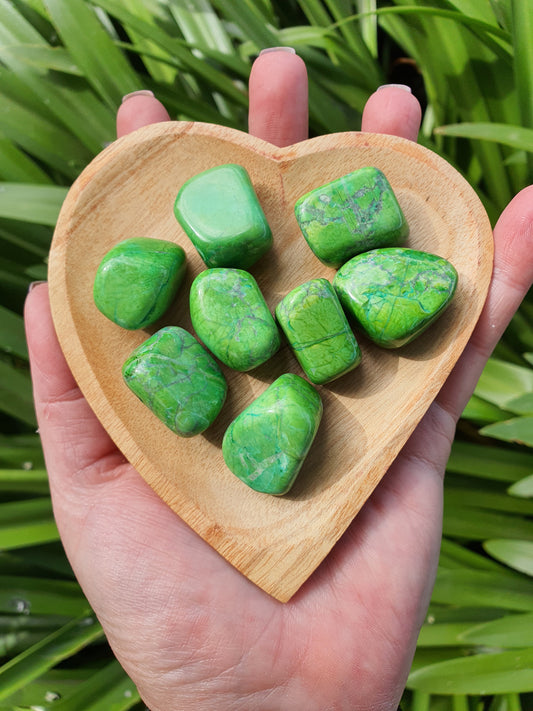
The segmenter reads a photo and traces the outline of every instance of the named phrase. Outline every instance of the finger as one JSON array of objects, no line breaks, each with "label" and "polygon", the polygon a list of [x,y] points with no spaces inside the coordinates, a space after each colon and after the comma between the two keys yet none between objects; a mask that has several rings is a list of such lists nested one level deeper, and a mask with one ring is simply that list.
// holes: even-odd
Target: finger
[{"label": "finger", "polygon": [[291,48],[272,48],[261,53],[252,66],[249,83],[249,133],[280,147],[291,145],[306,139],[308,135],[308,87],[307,74],[304,62]]},{"label": "finger", "polygon": [[521,191],[511,202],[503,212],[494,230],[494,259],[493,276],[485,305],[477,325],[468,344],[436,400],[457,420],[466,405],[488,358],[533,282],[533,186],[529,186]]},{"label": "finger", "polygon": [[170,117],[164,106],[155,98],[152,91],[142,91],[134,92],[123,97],[122,103],[118,110],[116,123],[117,131],[117,138],[123,136],[141,127],[155,123],[169,121]]},{"label": "finger", "polygon": [[413,96],[409,87],[402,85],[384,85],[369,97],[363,112],[362,123],[362,131],[387,134],[406,138],[413,141],[417,140],[421,122],[421,108],[417,99]]},{"label": "finger", "polygon": [[116,449],[79,390],[66,362],[56,337],[49,306],[47,284],[35,286],[28,295],[25,305],[25,323],[34,392],[34,402],[48,468],[60,477],[88,469],[96,462],[103,459],[108,465],[111,458],[115,465],[125,461]]}]

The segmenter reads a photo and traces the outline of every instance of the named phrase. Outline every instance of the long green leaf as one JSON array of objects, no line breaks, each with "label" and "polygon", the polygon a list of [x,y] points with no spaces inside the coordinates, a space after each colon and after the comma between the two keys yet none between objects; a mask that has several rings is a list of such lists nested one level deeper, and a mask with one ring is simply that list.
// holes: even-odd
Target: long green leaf
[{"label": "long green leaf", "polygon": [[533,474],[528,476],[521,479],[514,484],[508,488],[508,493],[513,496],[529,498],[533,498]]},{"label": "long green leaf", "polygon": [[517,481],[533,472],[533,453],[523,452],[508,448],[498,448],[493,446],[455,440],[452,446],[451,454],[447,466],[448,471],[486,479],[497,480],[511,483]]},{"label": "long green leaf", "polygon": [[530,691],[533,687],[533,648],[495,654],[481,654],[470,657],[446,661],[414,671],[409,677],[407,687],[436,694],[498,694]]},{"label": "long green leaf", "polygon": [[527,574],[533,577],[533,541],[498,539],[496,540],[488,540],[483,543],[484,549],[492,556],[504,563],[510,567]]},{"label": "long green leaf", "polygon": [[61,206],[67,194],[67,189],[59,186],[45,185],[32,185],[16,183],[1,183],[0,188],[0,217],[2,217],[45,225],[55,226]]},{"label": "long green leaf", "polygon": [[27,360],[28,354],[22,317],[10,310],[0,305],[0,348],[6,352],[22,359]]},{"label": "long green leaf", "polygon": [[470,123],[466,122],[459,124],[453,124],[436,128],[435,133],[442,135],[463,137],[478,140],[485,140],[498,143],[522,150],[533,152],[533,130],[517,126],[495,123]]},{"label": "long green leaf", "polygon": [[59,536],[52,512],[51,503],[49,498],[34,499],[10,502],[0,504],[0,549],[7,550],[58,540]]},{"label": "long green leaf", "polygon": [[434,602],[453,605],[490,607],[521,611],[533,611],[533,582],[515,575],[494,572],[444,569],[439,569],[437,576],[432,598]]},{"label": "long green leaf", "polygon": [[475,391],[478,396],[504,409],[508,401],[529,392],[533,392],[533,369],[515,365],[491,358],[487,363],[476,387]]},{"label": "long green leaf", "polygon": [[82,73],[98,94],[114,109],[118,106],[123,95],[141,88],[138,83],[138,78],[121,52],[114,44],[111,38],[104,29],[91,7],[81,0],[45,0],[45,4],[56,27],[63,41]]},{"label": "long green leaf", "polygon": [[70,622],[38,643],[0,667],[0,700],[5,699],[32,680],[36,678],[44,672],[91,643],[103,637],[103,630],[93,615],[86,615]]},{"label": "long green leaf", "polygon": [[27,494],[45,494],[49,493],[48,475],[45,469],[0,469],[0,492],[23,492]]},{"label": "long green leaf", "polygon": [[533,447],[533,416],[524,416],[486,426],[480,431],[483,435],[510,442],[521,444],[528,446]]},{"label": "long green leaf", "polygon": [[467,643],[492,647],[508,648],[533,646],[533,613],[527,613],[518,615],[508,615],[502,618],[476,625],[459,633],[461,640]]},{"label": "long green leaf", "polygon": [[528,540],[533,540],[533,521],[514,515],[509,515],[471,507],[454,505],[444,507],[443,530],[445,535],[464,538],[470,540],[484,540],[488,538],[518,538]]},{"label": "long green leaf", "polygon": [[[53,182],[48,175],[27,155],[18,148],[6,135],[0,127],[0,180],[11,182],[50,183]],[[2,111],[0,108],[0,122],[2,117]]]},{"label": "long green leaf", "polygon": [[33,427],[36,427],[36,421],[33,404],[33,398],[31,381],[27,372],[13,366],[6,362],[0,360],[0,411],[4,412]]},{"label": "long green leaf", "polygon": [[45,706],[46,711],[74,711],[125,711],[130,708],[140,700],[140,696],[136,688],[117,661],[113,661],[103,669],[98,671],[90,676],[87,681],[81,684],[70,694]]},{"label": "long green leaf", "polygon": [[39,577],[33,577],[13,576],[0,574],[0,613],[27,615],[56,615],[60,613],[67,616],[77,616],[87,614],[89,610],[89,605],[77,583],[69,581],[46,579]]},{"label": "long green leaf", "polygon": [[90,0],[95,4],[103,8],[109,13],[124,23],[126,27],[134,30],[144,37],[151,40],[179,60],[184,68],[194,74],[200,79],[205,81],[213,89],[242,105],[247,106],[247,98],[244,92],[236,86],[234,82],[223,73],[213,67],[208,63],[197,58],[177,39],[169,37],[163,32],[148,23],[141,20],[131,13],[127,12],[117,0]]}]

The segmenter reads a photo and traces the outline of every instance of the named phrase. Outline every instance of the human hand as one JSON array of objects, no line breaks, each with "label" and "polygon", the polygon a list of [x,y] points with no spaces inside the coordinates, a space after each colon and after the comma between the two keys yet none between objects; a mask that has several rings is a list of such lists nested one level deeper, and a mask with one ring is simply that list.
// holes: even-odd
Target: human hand
[{"label": "human hand", "polygon": [[[36,409],[49,475],[55,515],[65,549],[81,585],[102,624],[112,648],[152,711],[207,710],[256,711],[393,710],[397,707],[411,663],[418,631],[428,605],[438,558],[441,533],[442,479],[456,422],[489,355],[533,279],[533,188],[525,189],[510,203],[495,228],[495,267],[488,300],[470,342],[439,395],[376,490],[335,548],[289,603],[282,604],[266,595],[228,564],[164,504],[117,450],[78,390],[55,338],[45,284],[33,289],[27,299],[26,318]],[[307,88],[305,70],[300,58],[286,52],[270,52],[257,59],[250,80],[250,132],[277,145],[288,145],[307,138]],[[385,87],[370,97],[363,118],[363,130],[395,134],[416,141],[421,111],[412,94],[398,87]],[[165,110],[151,95],[131,96],[120,108],[116,124],[120,136],[150,122],[169,119]]]}]

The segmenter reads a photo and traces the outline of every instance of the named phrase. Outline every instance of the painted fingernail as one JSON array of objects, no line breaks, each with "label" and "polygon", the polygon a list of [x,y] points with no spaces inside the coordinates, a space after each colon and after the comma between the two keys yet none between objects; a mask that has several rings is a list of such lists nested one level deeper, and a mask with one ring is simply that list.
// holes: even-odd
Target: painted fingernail
[{"label": "painted fingernail", "polygon": [[125,95],[124,95],[122,99],[122,103],[123,103],[127,100],[132,97],[139,96],[148,96],[154,98],[154,94],[152,91],[148,90],[137,90],[139,91],[132,92]]},{"label": "painted fingernail", "polygon": [[379,90],[389,88],[398,88],[406,91],[410,93],[412,93],[411,87],[407,85],[403,84],[391,83],[393,84],[385,84],[378,87],[377,90]]},{"label": "painted fingernail", "polygon": [[277,47],[272,47],[263,49],[259,54],[259,56],[270,53],[278,52],[281,51],[286,52],[292,54],[296,54],[296,50],[294,48],[287,46],[281,46]]},{"label": "painted fingernail", "polygon": [[44,280],[40,280],[42,281],[38,281],[32,282],[30,283],[28,289],[28,294],[37,286],[42,284],[46,284],[47,282]]}]

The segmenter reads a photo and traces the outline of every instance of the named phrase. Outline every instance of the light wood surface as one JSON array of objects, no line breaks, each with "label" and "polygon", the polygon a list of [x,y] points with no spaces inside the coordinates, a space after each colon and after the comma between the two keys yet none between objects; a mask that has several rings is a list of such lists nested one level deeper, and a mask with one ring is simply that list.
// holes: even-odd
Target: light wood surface
[{"label": "light wood surface", "polygon": [[[53,318],[61,346],[74,375],[90,405],[119,448],[160,497],[204,539],[253,582],[278,599],[286,602],[320,563],[362,507],[432,401],[465,346],[485,300],[492,267],[492,234],[486,214],[470,185],[440,157],[414,143],[394,137],[356,132],[323,136],[281,150],[238,131],[205,124],[176,122],[151,125],[113,143],[86,168],[69,192],[59,218],[50,254],[49,277]],[[192,331],[188,303],[189,287],[194,276],[205,267],[173,215],[174,198],[183,182],[198,172],[223,163],[238,163],[247,168],[274,235],[274,249],[251,268],[272,311],[287,291],[309,279],[321,276],[332,279],[335,271],[322,265],[309,249],[298,228],[293,211],[294,202],[308,190],[369,164],[385,171],[411,227],[406,246],[438,254],[455,264],[460,279],[453,302],[438,322],[412,344],[395,351],[382,350],[359,338],[363,354],[361,366],[337,381],[318,388],[324,403],[324,414],[318,435],[292,491],[282,498],[251,491],[224,466],[220,443],[230,421],[283,372],[302,372],[286,346],[268,363],[245,375],[221,366],[229,384],[228,399],[218,420],[202,435],[182,440],[165,427],[123,384],[120,366],[135,347],[163,325],[174,324]],[[129,332],[108,321],[95,307],[91,292],[97,266],[106,252],[119,241],[137,236],[167,239],[183,245],[188,258],[188,275],[171,310],[151,329]]]}]

